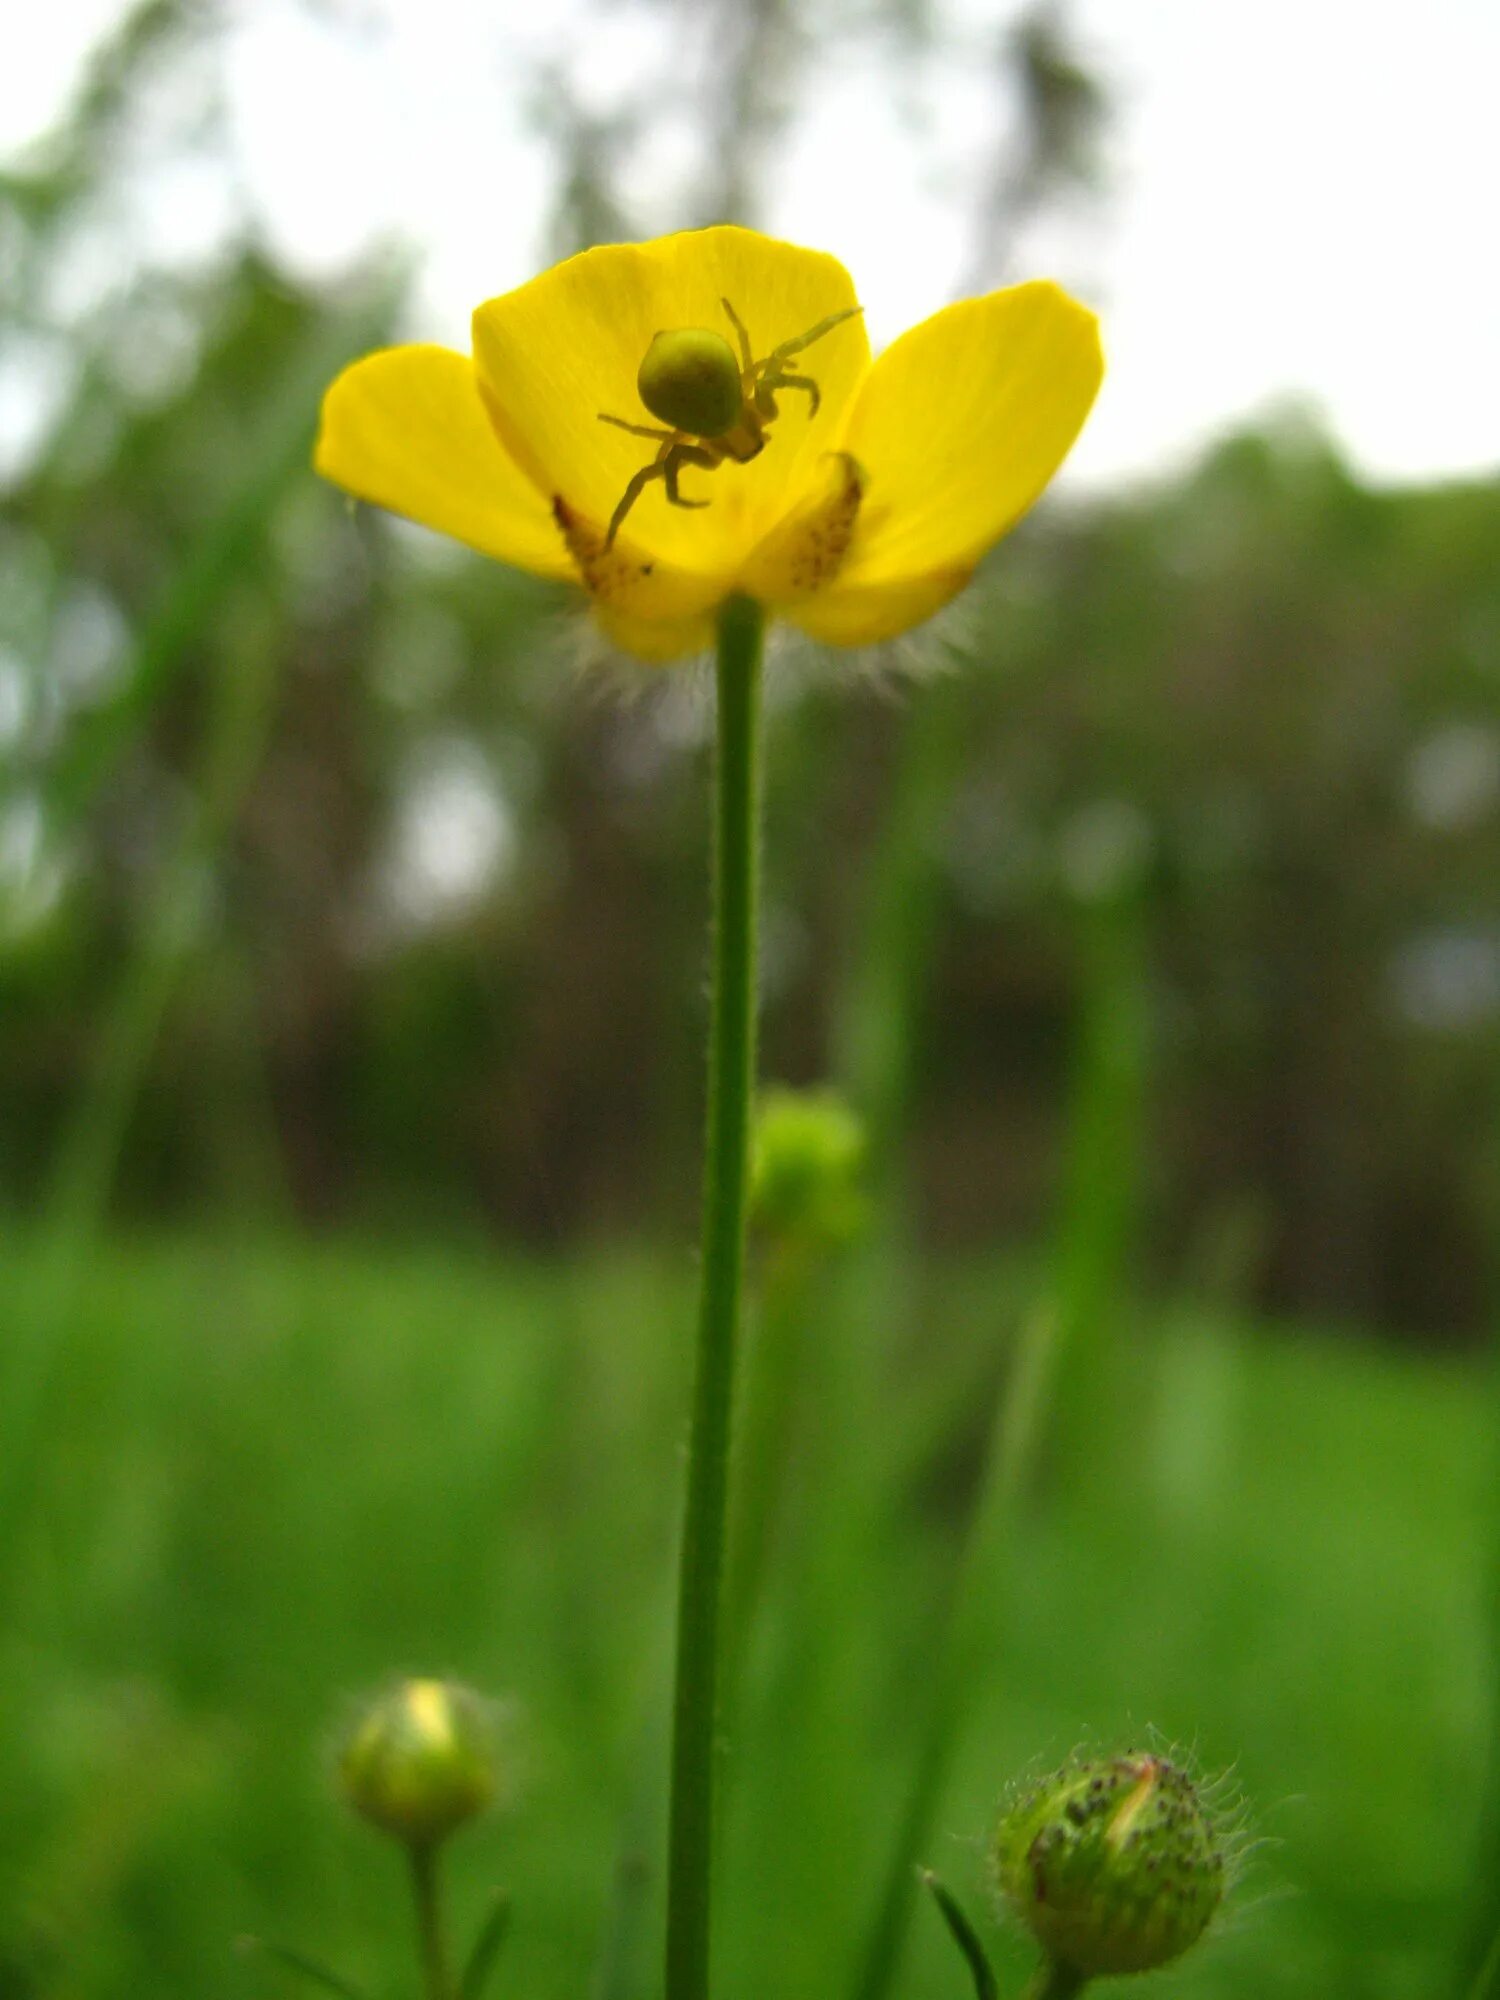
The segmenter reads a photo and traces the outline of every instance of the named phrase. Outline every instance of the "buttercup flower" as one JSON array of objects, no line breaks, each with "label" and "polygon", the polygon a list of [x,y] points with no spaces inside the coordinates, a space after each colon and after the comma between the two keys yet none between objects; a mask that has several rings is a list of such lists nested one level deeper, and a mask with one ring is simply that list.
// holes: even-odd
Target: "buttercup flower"
[{"label": "buttercup flower", "polygon": [[1103,374],[1096,319],[1052,282],[1029,282],[949,306],[902,335],[873,363],[852,280],[833,257],[723,225],[640,244],[591,248],[476,310],[472,358],[430,344],[391,348],[354,363],[326,396],[315,464],[335,484],[531,573],[581,584],[613,642],[647,661],[668,661],[710,644],[717,607],[732,593],[746,594],[823,642],[857,646],[898,635],[935,612],[965,585],[981,557],[1037,499],[1080,431]]}]

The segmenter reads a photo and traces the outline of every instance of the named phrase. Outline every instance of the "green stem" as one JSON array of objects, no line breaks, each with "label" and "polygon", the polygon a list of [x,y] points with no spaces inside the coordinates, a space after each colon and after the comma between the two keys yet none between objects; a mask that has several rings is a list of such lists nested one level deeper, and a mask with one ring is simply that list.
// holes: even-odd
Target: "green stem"
[{"label": "green stem", "polygon": [[[783,1493],[788,1457],[788,1438],[795,1416],[799,1357],[812,1314],[816,1258],[803,1247],[782,1244],[764,1259],[758,1311],[752,1311],[751,1328],[742,1361],[736,1441],[734,1504],[730,1511],[722,1620],[724,1653],[731,1676],[742,1670],[765,1575],[767,1558]],[[734,1686],[726,1688],[726,1700],[733,1705]]]},{"label": "green stem", "polygon": [[1497,1936],[1491,1945],[1467,1994],[1467,2000],[1490,2000],[1500,1989],[1500,1936]]},{"label": "green stem", "polygon": [[1086,1982],[1083,1976],[1050,1960],[1038,1974],[1034,1982],[1027,1990],[1025,2000],[1072,2000],[1083,1991]]},{"label": "green stem", "polygon": [[665,2000],[706,2000],[710,1969],[710,1923],[722,1579],[734,1371],[744,1279],[749,1125],[754,1078],[762,615],[751,601],[733,597],[722,609],[718,633],[713,972],[700,1306],[680,1574],[667,1885]]},{"label": "green stem", "polygon": [[429,1842],[412,1846],[409,1850],[411,1878],[424,1986],[425,2000],[452,2000],[453,1991],[441,1908],[437,1846]]}]

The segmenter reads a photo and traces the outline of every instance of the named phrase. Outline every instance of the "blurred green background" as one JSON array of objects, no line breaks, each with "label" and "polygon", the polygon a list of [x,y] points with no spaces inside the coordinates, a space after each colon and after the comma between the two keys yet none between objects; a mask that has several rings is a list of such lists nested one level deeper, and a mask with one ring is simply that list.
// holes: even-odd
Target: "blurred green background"
[{"label": "blurred green background", "polygon": [[[109,13],[57,120],[0,164],[0,1762],[0,1996],[277,1994],[287,1976],[230,1948],[246,1932],[316,1948],[382,1995],[412,1991],[394,1860],[328,1802],[327,1749],[348,1702],[395,1671],[456,1672],[513,1701],[517,1804],[457,1849],[460,1913],[500,1879],[516,1893],[510,1992],[633,2000],[654,1990],[667,1639],[691,1307],[704,1005],[706,686],[608,663],[563,596],[341,501],[306,468],[318,396],[343,359],[411,331],[417,262],[398,244],[311,281],[233,206],[208,230],[125,227],[194,213],[205,173],[236,178],[223,78],[249,10],[151,0]],[[1257,1840],[1230,1924],[1157,1987],[1204,2000],[1465,1995],[1500,1917],[1491,1337],[1500,1174],[1500,479],[1374,486],[1307,415],[1227,432],[1177,471],[1048,503],[941,624],[858,666],[785,643],[771,677],[763,1066],[768,1078],[840,1085],[869,1131],[869,1226],[787,1288],[768,1240],[749,1368],[783,1361],[763,1565],[731,1727],[724,1994],[956,1995],[964,1977],[906,1865],[925,1859],[977,1905],[984,1829],[1006,1780],[1075,1746],[1162,1737],[1236,1777]],[[763,217],[764,185],[809,80],[856,55],[895,99],[924,61],[981,50],[995,143],[953,208],[972,286],[1008,277],[1029,230],[1108,229],[1118,80],[1063,10],[717,0],[673,221]],[[550,255],[662,224],[633,171],[662,105],[652,86],[604,108],[582,69],[544,60],[492,83],[519,130],[535,239]],[[579,4],[585,28],[669,53],[681,8]],[[380,8],[307,4],[333,51],[379,28]]]}]

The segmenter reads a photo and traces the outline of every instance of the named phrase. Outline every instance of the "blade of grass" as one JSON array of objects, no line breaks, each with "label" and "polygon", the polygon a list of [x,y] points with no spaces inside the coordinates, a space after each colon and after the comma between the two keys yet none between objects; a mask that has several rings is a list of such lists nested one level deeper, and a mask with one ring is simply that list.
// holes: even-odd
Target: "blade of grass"
[{"label": "blade of grass", "polygon": [[[195,792],[99,1034],[96,1060],[59,1139],[39,1225],[41,1242],[32,1283],[16,1304],[16,1317],[0,1372],[0,1559],[17,1529],[49,1386],[58,1367],[79,1274],[106,1210],[125,1133],[167,1009],[193,951],[196,916],[205,882],[264,750],[273,710],[272,655],[266,651],[249,658],[242,673],[215,675],[209,694],[202,766]],[[295,479],[306,478],[319,393],[341,361],[379,336],[389,317],[389,300],[313,338],[288,371],[253,435],[267,440],[218,516],[192,547],[146,627],[118,695],[93,713],[67,758],[49,780],[47,808],[54,827],[66,827],[82,812],[190,655],[191,644],[255,556],[280,499]]]},{"label": "blade of grass", "polygon": [[202,899],[210,871],[263,753],[275,707],[274,653],[269,648],[246,656],[241,673],[217,675],[211,688],[200,777],[98,1035],[95,1060],[58,1142],[39,1227],[41,1241],[32,1284],[20,1299],[0,1381],[0,1537],[13,1535],[30,1478],[49,1385],[59,1367],[82,1266],[106,1211],[126,1130],[168,1007],[195,948]]},{"label": "blade of grass", "polygon": [[1500,1993],[1500,1935],[1496,1935],[1482,1963],[1478,1973],[1467,1993],[1466,2000],[1496,2000],[1496,1995]]},{"label": "blade of grass", "polygon": [[[743,1669],[787,1474],[789,1451],[801,1382],[798,1365],[807,1339],[817,1274],[804,1256],[794,1254],[771,1260],[763,1272],[756,1308],[749,1316],[745,1346],[737,1456],[737,1483],[726,1558],[724,1620],[726,1657],[738,1672]],[[731,1704],[735,1691],[731,1683],[725,1693]]]},{"label": "blade of grass", "polygon": [[[1492,1727],[1484,1765],[1478,1824],[1474,1839],[1467,1909],[1452,1989],[1465,2000],[1500,2000],[1500,1899],[1496,1871],[1500,1858],[1500,1744]],[[1485,1602],[1490,1714],[1493,1719],[1500,1704],[1495,1675],[1500,1672],[1500,1552],[1492,1541],[1486,1563]],[[1492,1469],[1487,1497],[1493,1521],[1500,1503]],[[1490,1359],[1489,1398],[1493,1409],[1496,1387],[1493,1353]]]},{"label": "blade of grass", "polygon": [[962,1909],[942,1882],[929,1870],[922,1870],[920,1876],[921,1883],[933,1897],[955,1942],[969,1966],[975,1984],[976,2000],[998,2000],[998,1984],[983,1945]]},{"label": "blade of grass", "polygon": [[458,1990],[458,2000],[480,2000],[509,1929],[512,1913],[512,1902],[507,1890],[497,1889],[492,1894],[489,1905],[461,1974]]},{"label": "blade of grass", "polygon": [[[877,840],[863,867],[863,910],[830,1025],[832,1082],[861,1118],[868,1136],[869,1225],[863,1238],[829,1275],[799,1365],[803,1408],[814,1414],[799,1439],[802,1510],[789,1570],[788,1630],[808,1637],[784,1647],[774,1669],[779,1703],[788,1719],[783,1741],[788,1781],[800,1784],[794,1834],[776,1859],[777,1893],[794,1903],[826,1876],[826,1855],[847,1838],[842,1802],[861,1779],[879,1663],[871,1656],[882,1621],[877,1552],[888,1530],[889,1484],[872,1474],[868,1443],[890,1431],[883,1399],[893,1349],[910,1318],[913,1299],[908,1193],[898,1139],[905,1127],[929,984],[929,943],[939,904],[935,891],[936,841],[963,732],[952,687],[936,682],[913,690]],[[771,1984],[825,1987],[846,1977],[844,1939],[861,1923],[863,1898],[854,1879],[825,1885],[823,1922],[785,1921],[765,1940]]]},{"label": "blade of grass", "polygon": [[1128,1384],[1123,1380],[1124,1360],[1116,1337],[1138,1225],[1143,1173],[1149,1019],[1143,910],[1133,888],[1083,906],[1078,912],[1077,944],[1082,985],[1067,1114],[1062,1188],[1050,1286],[1067,1333],[1056,1390],[1055,1426],[1062,1480],[1113,1486],[1130,1439]]},{"label": "blade of grass", "polygon": [[646,1957],[646,1924],[651,1883],[651,1864],[645,1851],[639,1846],[622,1845],[614,1865],[610,1896],[590,1984],[591,2000],[630,2000],[641,1988],[641,1969]]},{"label": "blade of grass", "polygon": [[[1500,1993],[1500,1533],[1500,1459],[1492,1451],[1487,1460],[1484,1497],[1488,1527],[1483,1568],[1483,1624],[1487,1670],[1487,1745],[1483,1757],[1479,1806],[1473,1838],[1465,1917],[1454,1966],[1453,1991],[1465,2000],[1496,2000]],[[1494,1120],[1492,1103],[1485,1180],[1489,1211],[1493,1218],[1500,1195],[1500,1121]],[[1492,1332],[1486,1353],[1486,1402],[1492,1430],[1500,1399],[1500,1344]],[[1500,1285],[1500,1259],[1492,1254],[1489,1273],[1492,1310]],[[1491,1062],[1500,1053],[1491,1045]],[[1492,1230],[1492,1243],[1500,1241]]]},{"label": "blade of grass", "polygon": [[933,881],[944,808],[952,794],[953,773],[967,742],[959,684],[936,682],[914,693],[879,841],[866,869],[866,902],[857,952],[839,1002],[833,1028],[834,1070],[840,1086],[866,1122],[874,1192],[889,1192],[898,1170],[896,1143],[904,1128],[921,1031],[937,905]]},{"label": "blade of grass", "polygon": [[1100,1323],[1120,1290],[1134,1236],[1135,1186],[1139,1178],[1145,1078],[1145,1016],[1138,913],[1133,903],[1113,905],[1091,938],[1084,960],[1089,976],[1082,1010],[1069,1118],[1071,1166],[1064,1183],[1049,1285],[1025,1321],[996,1408],[983,1472],[949,1591],[936,1645],[930,1696],[909,1786],[853,1985],[854,2000],[887,2000],[897,1973],[910,1920],[912,1874],[939,1803],[973,1688],[981,1679],[982,1651],[993,1615],[993,1579],[1007,1574],[1020,1514],[1042,1425],[1055,1422],[1063,1369],[1077,1386],[1075,1400],[1092,1418],[1097,1387],[1081,1362],[1097,1360],[1104,1335]]},{"label": "blade of grass", "polygon": [[312,336],[247,434],[250,441],[244,471],[219,512],[204,525],[149,614],[117,692],[79,720],[70,745],[47,776],[47,813],[54,828],[64,832],[75,823],[189,660],[193,639],[209,626],[237,581],[252,569],[268,525],[284,495],[298,481],[308,478],[316,415],[323,390],[344,363],[384,339],[391,319],[391,299],[383,298],[373,306]]},{"label": "blade of grass", "polygon": [[991,1609],[989,1583],[1008,1569],[1020,1504],[1028,1484],[1036,1446],[1048,1410],[1062,1333],[1060,1317],[1049,1301],[1035,1307],[1020,1330],[1012,1362],[996,1408],[984,1474],[933,1648],[934,1676],[909,1785],[859,1962],[853,1990],[857,2000],[884,2000],[896,1978],[911,1916],[910,1887],[918,1855],[927,1841],[967,1709],[968,1691],[977,1681]]},{"label": "blade of grass", "polygon": [[281,1965],[289,1971],[327,1992],[340,1996],[340,2000],[367,2000],[360,1989],[314,1958],[298,1950],[255,1937],[245,1937],[238,1940],[237,1949],[243,1954],[258,1953]]}]

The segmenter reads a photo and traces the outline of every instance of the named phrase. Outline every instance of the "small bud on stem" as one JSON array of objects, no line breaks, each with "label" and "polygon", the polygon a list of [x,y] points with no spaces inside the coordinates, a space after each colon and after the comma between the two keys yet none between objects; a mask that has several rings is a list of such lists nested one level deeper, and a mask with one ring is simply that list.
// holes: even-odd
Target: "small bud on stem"
[{"label": "small bud on stem", "polygon": [[758,1104],[752,1142],[751,1216],[759,1232],[781,1243],[797,1242],[825,1254],[857,1236],[866,1219],[866,1203],[861,1184],[866,1164],[867,1140],[859,1117],[834,1091],[776,1087],[766,1091]]},{"label": "small bud on stem", "polygon": [[339,1773],[345,1798],[366,1820],[411,1848],[432,1848],[490,1803],[497,1787],[495,1740],[486,1707],[478,1695],[463,1686],[436,1680],[413,1678],[371,1704],[354,1727],[340,1756]]},{"label": "small bud on stem", "polygon": [[1189,1776],[1163,1757],[1142,1753],[1074,1762],[1021,1796],[1001,1817],[990,1851],[995,1882],[1003,1898],[1047,1954],[1048,1968],[1036,2000],[1056,2000],[1092,1977],[1152,1970],[1174,1959],[1200,1938],[1221,1902],[1227,1866],[1218,1830]]},{"label": "small bud on stem", "polygon": [[344,1797],[364,1818],[402,1844],[407,1851],[426,2000],[459,2000],[482,1985],[503,1928],[502,1910],[492,1939],[483,1933],[460,1988],[455,1988],[450,1964],[438,1869],[440,1847],[450,1834],[490,1803],[496,1791],[497,1760],[494,1734],[486,1705],[475,1692],[451,1682],[412,1678],[368,1705],[342,1750],[339,1768]]}]

